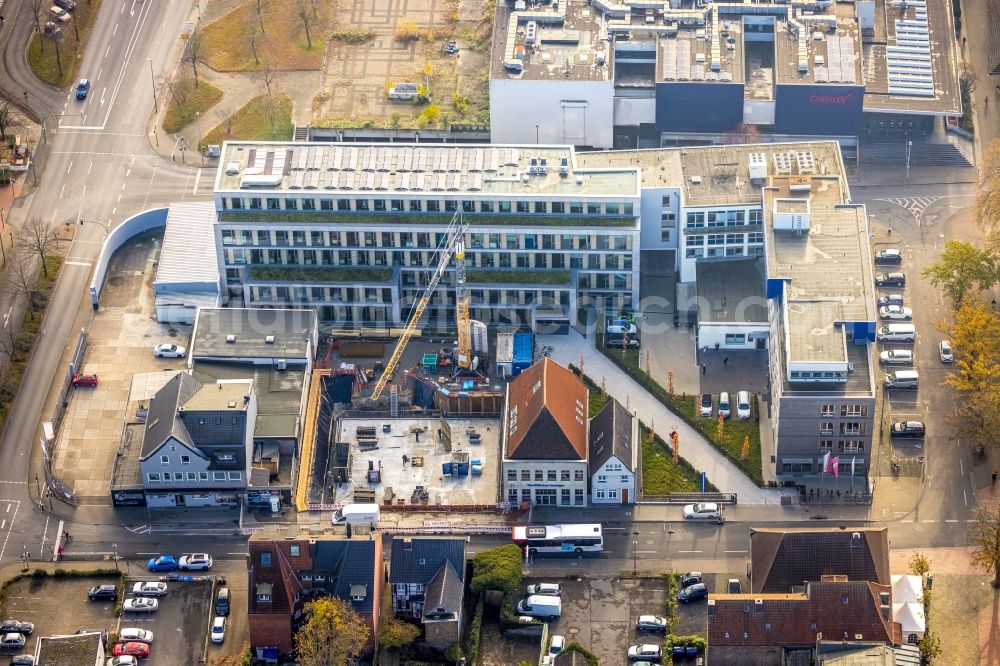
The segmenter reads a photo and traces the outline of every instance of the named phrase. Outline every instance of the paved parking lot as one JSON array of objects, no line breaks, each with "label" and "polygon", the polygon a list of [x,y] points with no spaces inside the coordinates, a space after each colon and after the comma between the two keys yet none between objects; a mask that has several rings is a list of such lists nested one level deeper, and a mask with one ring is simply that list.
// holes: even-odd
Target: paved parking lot
[{"label": "paved parking lot", "polygon": [[[153,648],[149,658],[143,661],[143,666],[171,666],[201,663],[205,653],[209,626],[214,615],[213,602],[213,579],[199,577],[196,581],[168,581],[167,595],[159,598],[159,609],[154,613],[123,613],[120,622],[120,627],[137,627],[152,631],[154,635]],[[138,580],[163,580],[154,576],[129,578],[129,589]]]},{"label": "paved parking lot", "polygon": [[[654,643],[662,645],[662,636],[654,633],[636,631],[634,626],[636,618],[643,614],[663,615],[668,584],[664,578],[632,579],[627,580],[615,577],[601,577],[588,579],[545,579],[545,582],[558,582],[562,589],[562,616],[550,624],[550,634],[564,635],[568,641],[576,640],[589,649],[604,663],[611,664],[625,663],[628,646],[637,643]],[[540,579],[529,579],[525,584],[543,581]]]},{"label": "paved parking lot", "polygon": [[69,402],[57,439],[54,456],[54,471],[62,481],[77,493],[79,501],[86,504],[110,503],[109,489],[115,459],[126,419],[132,417],[139,402],[145,401],[173,375],[170,371],[184,368],[184,359],[161,359],[153,357],[152,348],[159,342],[170,342],[187,346],[191,327],[163,325],[153,320],[152,266],[159,253],[157,238],[142,237],[115,255],[110,268],[106,290],[102,295],[101,306],[88,329],[89,338],[81,372],[98,374],[99,382],[96,387],[71,389]]},{"label": "paved parking lot", "polygon": [[42,578],[25,578],[12,583],[7,589],[2,608],[3,617],[35,623],[35,630],[22,651],[34,653],[36,637],[71,634],[81,629],[115,631],[118,625],[118,618],[114,615],[115,604],[110,602],[92,602],[88,600],[87,591],[91,586],[119,582],[113,577],[71,577],[61,578],[46,577]]}]

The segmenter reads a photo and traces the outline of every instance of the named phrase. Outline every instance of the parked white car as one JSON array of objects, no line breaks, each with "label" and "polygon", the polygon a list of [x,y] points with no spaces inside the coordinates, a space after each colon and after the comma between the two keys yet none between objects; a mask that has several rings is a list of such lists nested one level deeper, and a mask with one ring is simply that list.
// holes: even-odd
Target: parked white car
[{"label": "parked white car", "polygon": [[226,618],[221,616],[215,616],[211,629],[211,641],[215,644],[220,644],[224,642],[225,634]]},{"label": "parked white car", "polygon": [[181,555],[178,561],[178,568],[183,571],[198,570],[209,570],[213,565],[213,561],[210,555],[203,553]]},{"label": "parked white car", "polygon": [[130,628],[126,627],[121,629],[119,633],[119,640],[123,642],[140,642],[150,644],[153,642],[153,632],[145,629],[137,628]]},{"label": "parked white car", "polygon": [[144,581],[135,583],[132,590],[133,594],[137,596],[155,597],[164,596],[167,592],[167,583],[156,581]]},{"label": "parked white car", "polygon": [[700,520],[717,520],[721,518],[721,508],[719,504],[715,503],[699,503],[686,505],[683,510],[683,515],[685,519]]},{"label": "parked white car", "polygon": [[125,599],[123,606],[123,612],[155,612],[158,608],[158,602],[156,599],[143,597],[134,597],[136,598]]},{"label": "parked white car", "polygon": [[186,354],[186,348],[182,346],[166,343],[159,344],[154,347],[154,356],[165,358],[183,358]]},{"label": "parked white car", "polygon": [[737,393],[737,418],[741,420],[747,420],[751,418],[751,408],[750,395],[748,391],[742,390]]},{"label": "parked white car", "polygon": [[891,305],[887,306],[884,306],[879,309],[879,315],[881,319],[892,320],[912,320],[913,313],[911,308],[895,305]]}]

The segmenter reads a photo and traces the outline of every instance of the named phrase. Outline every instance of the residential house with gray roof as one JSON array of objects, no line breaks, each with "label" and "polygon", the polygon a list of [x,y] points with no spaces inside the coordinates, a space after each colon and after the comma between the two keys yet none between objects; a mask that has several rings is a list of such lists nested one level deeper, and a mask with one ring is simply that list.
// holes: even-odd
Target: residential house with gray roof
[{"label": "residential house with gray roof", "polygon": [[394,615],[402,619],[419,621],[424,626],[426,642],[442,649],[460,640],[462,626],[465,566],[465,543],[464,539],[403,538],[392,540],[389,581],[392,588],[392,606]]},{"label": "residential house with gray roof", "polygon": [[589,437],[589,459],[591,483],[591,502],[595,504],[634,504],[636,500],[636,474],[639,439],[638,419],[616,400],[612,398],[597,415],[590,420]]},{"label": "residential house with gray roof", "polygon": [[235,505],[245,493],[249,476],[257,401],[252,381],[247,379],[204,384],[182,371],[168,381],[151,399],[143,433],[139,465],[147,505],[153,507]]}]

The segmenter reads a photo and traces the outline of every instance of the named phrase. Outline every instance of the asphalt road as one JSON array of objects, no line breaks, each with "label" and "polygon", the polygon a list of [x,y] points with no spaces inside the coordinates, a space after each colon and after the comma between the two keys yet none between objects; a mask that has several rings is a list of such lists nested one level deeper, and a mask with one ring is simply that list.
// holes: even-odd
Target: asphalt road
[{"label": "asphalt road", "polygon": [[[15,217],[15,223],[36,215],[53,225],[85,223],[79,230],[53,296],[42,337],[19,392],[0,445],[4,463],[0,468],[0,565],[12,563],[26,550],[35,558],[50,559],[59,521],[32,502],[37,464],[31,465],[41,417],[68,342],[88,319],[89,303],[85,289],[104,234],[127,216],[156,205],[211,196],[212,170],[191,169],[154,155],[147,134],[154,101],[150,70],[157,79],[170,59],[191,9],[190,3],[131,0],[105,0],[79,73],[93,80],[89,99],[77,102],[71,90],[55,90],[32,79],[22,56],[33,26],[23,0],[8,0],[5,7],[6,21],[0,32],[3,60],[0,82],[8,92],[29,91],[27,100],[47,127],[38,187]],[[904,268],[908,275],[907,300],[916,310],[918,364],[924,389],[914,397],[891,400],[892,418],[921,415],[931,430],[925,445],[928,475],[913,513],[897,516],[872,516],[888,522],[894,547],[941,546],[963,543],[975,485],[967,446],[949,439],[943,417],[953,406],[947,390],[926,390],[928,377],[936,377],[945,371],[934,366],[934,321],[947,311],[937,290],[916,276],[939,252],[945,238],[964,238],[975,233],[955,212],[971,201],[971,186],[901,186],[882,188],[852,187],[856,201],[865,202],[876,218],[892,225],[906,252]],[[703,559],[744,561],[750,524],[802,524],[769,522],[731,521],[722,526],[692,525],[679,522],[608,523],[607,551],[591,565],[621,568],[627,558],[673,562]],[[152,514],[147,524],[68,524],[75,538],[67,554],[76,559],[110,559],[115,552],[130,560],[143,561],[152,553],[206,550],[219,559],[243,557],[246,548],[234,525],[160,524]],[[473,538],[470,550],[509,542],[506,537]],[[836,522],[837,509],[831,507],[829,524],[857,525],[865,522]],[[0,312],[18,305],[0,295]],[[566,562],[540,560],[532,566],[564,566]]]},{"label": "asphalt road", "polygon": [[[887,246],[902,249],[904,260],[900,269],[906,274],[905,305],[913,308],[913,322],[917,330],[916,344],[902,347],[914,349],[915,368],[920,376],[920,389],[916,391],[892,391],[886,407],[892,421],[919,420],[926,422],[928,435],[922,447],[897,443],[893,448],[900,457],[925,456],[926,477],[912,514],[887,517],[895,520],[967,520],[976,501],[976,472],[980,473],[979,484],[983,481],[982,473],[973,463],[970,443],[954,439],[947,417],[955,415],[955,395],[951,388],[943,384],[950,367],[939,362],[937,344],[945,336],[936,326],[951,315],[951,306],[943,298],[941,291],[920,275],[923,270],[938,259],[946,240],[969,240],[978,236],[968,208],[974,201],[975,191],[971,184],[898,187],[852,188],[853,199],[865,203],[871,217],[893,229]],[[882,293],[898,292],[893,288],[885,288]],[[880,350],[889,348],[880,344]]]},{"label": "asphalt road", "polygon": [[[0,444],[5,464],[0,469],[0,565],[19,559],[24,551],[50,559],[58,521],[36,507],[30,495],[38,496],[32,480],[39,471],[37,451],[32,467],[32,448],[37,448],[46,397],[59,386],[62,354],[80,326],[86,325],[90,311],[86,290],[100,246],[107,232],[128,216],[153,206],[211,196],[211,172],[176,164],[152,153],[147,136],[147,123],[153,112],[153,83],[149,72],[163,72],[190,12],[190,3],[131,0],[105,0],[80,67],[81,75],[93,80],[89,98],[78,102],[72,90],[54,90],[32,79],[22,56],[32,26],[26,6],[15,12],[15,0],[6,5],[7,18],[0,32],[4,62],[3,84],[6,89],[26,88],[45,129],[45,142],[40,148],[44,170],[39,170],[37,186],[12,221],[15,225],[36,216],[53,226],[83,222],[69,251],[58,285],[53,293],[41,337],[16,398]],[[0,297],[0,312],[20,312],[20,306],[5,294]]]}]

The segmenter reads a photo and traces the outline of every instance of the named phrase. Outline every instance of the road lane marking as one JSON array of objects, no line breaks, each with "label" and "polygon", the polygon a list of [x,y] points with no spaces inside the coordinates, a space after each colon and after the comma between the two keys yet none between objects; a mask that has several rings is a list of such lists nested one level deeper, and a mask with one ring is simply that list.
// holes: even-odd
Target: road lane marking
[{"label": "road lane marking", "polygon": [[87,261],[72,261],[68,260],[64,262],[65,265],[78,266],[91,267],[93,262]]},{"label": "road lane marking", "polygon": [[192,194],[197,195],[198,188],[203,169],[197,169],[196,176]]},{"label": "road lane marking", "polygon": [[750,551],[746,550],[726,550],[723,552],[728,553],[747,553]]},{"label": "road lane marking", "polygon": [[695,554],[704,552],[701,550],[679,550],[678,553],[691,554]]},{"label": "road lane marking", "polygon": [[659,552],[658,550],[636,550],[638,551],[633,551],[637,554],[655,554]]},{"label": "road lane marking", "polygon": [[62,184],[64,185],[62,186],[59,198],[62,199],[64,196],[65,191],[66,187],[66,184]]},{"label": "road lane marking", "polygon": [[66,174],[68,175],[72,169],[74,163],[75,162],[71,160],[67,168]]},{"label": "road lane marking", "polygon": [[955,523],[960,522],[956,519],[945,519],[944,522],[947,523]]}]

